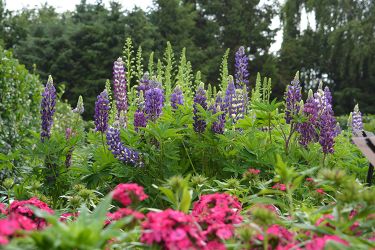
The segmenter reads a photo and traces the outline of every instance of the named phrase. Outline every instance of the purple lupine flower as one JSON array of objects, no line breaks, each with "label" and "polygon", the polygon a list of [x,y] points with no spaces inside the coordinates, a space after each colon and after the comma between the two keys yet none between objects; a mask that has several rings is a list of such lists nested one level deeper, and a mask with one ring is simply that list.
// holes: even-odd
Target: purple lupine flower
[{"label": "purple lupine flower", "polygon": [[333,106],[332,105],[332,96],[330,91],[328,87],[326,86],[324,89],[324,97],[326,104],[327,105]]},{"label": "purple lupine flower", "polygon": [[142,90],[141,89],[138,93],[138,98],[136,99],[137,107],[138,107],[136,112],[134,114],[134,121],[133,119],[135,131],[139,132],[138,131],[138,128],[141,127],[146,127],[147,123],[147,119],[144,110],[145,106],[145,102],[144,97]]},{"label": "purple lupine flower", "polygon": [[140,80],[139,82],[140,82],[137,88],[137,89],[139,92],[143,92],[143,95],[145,95],[146,91],[150,89],[152,87],[152,83],[149,77],[149,73],[147,71]]},{"label": "purple lupine flower", "polygon": [[219,119],[217,121],[213,122],[211,129],[215,134],[222,134],[224,133],[225,125],[225,120],[226,122],[225,115],[226,117],[224,110],[225,110],[225,106],[224,101],[223,101],[221,92],[218,92],[217,95],[215,102],[212,106],[211,104],[210,110],[215,114],[218,112],[222,112],[223,110],[223,114],[219,115],[217,119]]},{"label": "purple lupine flower", "polygon": [[42,92],[41,111],[40,110],[41,118],[41,132],[40,137],[41,135],[41,140],[43,143],[45,139],[49,139],[51,135],[51,128],[53,124],[53,115],[55,111],[56,99],[56,90],[53,84],[53,80],[51,76],[49,76],[48,80],[43,93]]},{"label": "purple lupine flower", "polygon": [[357,133],[362,131],[363,129],[362,115],[359,109],[358,103],[354,108],[354,111],[352,113],[352,123],[351,125],[353,132]]},{"label": "purple lupine flower", "polygon": [[324,110],[320,118],[320,122],[319,126],[320,128],[319,143],[321,144],[322,148],[324,154],[333,153],[334,153],[334,139],[336,135],[336,120],[333,114],[333,109],[329,106],[327,106]]},{"label": "purple lupine flower", "polygon": [[299,141],[301,145],[306,146],[308,145],[308,143],[317,141],[318,137],[317,133],[316,128],[318,124],[318,108],[317,104],[314,99],[312,91],[310,89],[309,94],[309,95],[303,107],[303,114],[307,119],[307,120],[299,124],[298,125],[297,129],[300,134]]},{"label": "purple lupine flower", "polygon": [[175,110],[178,108],[178,105],[183,105],[184,103],[184,96],[182,91],[180,87],[177,85],[174,89],[173,93],[172,93],[170,98],[172,109]]},{"label": "purple lupine flower", "polygon": [[238,120],[244,117],[246,106],[245,95],[242,89],[236,89],[232,77],[230,77],[229,80],[224,101],[225,105],[225,110],[229,117],[233,122],[234,123]]},{"label": "purple lupine flower", "polygon": [[115,157],[116,158],[125,163],[128,164],[135,166],[142,166],[143,164],[141,160],[140,159],[140,154],[136,151],[127,147],[121,142],[120,137],[120,130],[116,128],[110,127],[107,132],[106,134],[107,144],[109,148],[109,149]]},{"label": "purple lupine flower", "polygon": [[[71,147],[68,152],[66,156],[65,162],[65,166],[68,167],[72,166],[71,165],[71,161],[72,155],[74,148],[75,147]],[[73,134],[73,132],[72,128],[66,128],[65,134],[65,138],[68,142],[69,141]]]},{"label": "purple lupine flower", "polygon": [[237,88],[238,87],[245,85],[246,86],[248,91],[249,91],[249,82],[248,78],[249,76],[248,67],[248,63],[249,59],[248,56],[246,56],[244,47],[242,45],[238,50],[235,55],[235,71],[236,69],[235,75]]},{"label": "purple lupine flower", "polygon": [[233,106],[233,104],[236,98],[236,90],[232,76],[231,78],[230,76],[229,81],[225,94],[224,102],[225,104],[225,111],[231,119],[232,115],[235,115],[235,110]]},{"label": "purple lupine flower", "polygon": [[109,116],[110,104],[106,90],[104,90],[104,91],[100,93],[101,94],[97,96],[97,100],[95,104],[95,110],[94,119],[95,127],[95,131],[99,131],[103,133],[107,130],[108,126],[108,120]]},{"label": "purple lupine flower", "polygon": [[297,115],[300,109],[300,102],[302,98],[301,92],[301,88],[299,82],[299,73],[298,71],[294,79],[291,83],[292,84],[288,85],[287,90],[285,93],[285,101],[286,103],[285,114],[286,124],[290,124],[292,119],[294,115]]},{"label": "purple lupine flower", "polygon": [[164,95],[163,90],[158,87],[153,87],[146,91],[145,96],[145,109],[146,117],[148,120],[155,121],[161,115],[164,102]]},{"label": "purple lupine flower", "polygon": [[146,127],[147,123],[147,120],[145,114],[142,110],[138,109],[137,110],[134,114],[134,127],[137,132],[138,130],[138,128],[141,127]]},{"label": "purple lupine flower", "polygon": [[199,133],[203,133],[205,131],[206,125],[206,121],[199,116],[198,111],[198,105],[199,105],[205,110],[207,110],[207,103],[206,90],[205,92],[203,83],[201,83],[196,92],[194,99],[194,105],[193,103],[194,111],[194,118],[193,116],[194,121],[193,126],[195,131]]},{"label": "purple lupine flower", "polygon": [[123,110],[126,114],[128,108],[127,99],[127,85],[125,75],[125,71],[124,64],[121,58],[121,57],[114,62],[113,71],[113,86],[114,96],[116,103],[117,110],[119,113]]}]

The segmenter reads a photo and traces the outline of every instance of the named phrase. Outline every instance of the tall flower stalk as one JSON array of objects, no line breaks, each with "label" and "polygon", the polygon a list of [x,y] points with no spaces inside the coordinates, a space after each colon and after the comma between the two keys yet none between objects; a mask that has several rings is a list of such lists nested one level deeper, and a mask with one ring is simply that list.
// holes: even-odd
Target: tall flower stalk
[{"label": "tall flower stalk", "polygon": [[53,84],[53,80],[51,76],[49,76],[47,83],[42,94],[41,109],[40,113],[42,122],[41,125],[41,133],[40,135],[42,143],[43,141],[44,143],[45,139],[49,139],[51,135],[51,128],[53,124],[53,116],[55,112],[56,98],[56,90]]},{"label": "tall flower stalk", "polygon": [[290,142],[293,137],[293,134],[297,131],[299,124],[294,121],[294,117],[298,115],[300,112],[303,105],[301,90],[301,88],[299,80],[299,72],[297,72],[295,76],[290,85],[289,84],[285,93],[285,119],[287,124],[290,124],[290,129],[289,134],[283,131],[282,132],[285,142],[285,150],[286,154],[288,154]]},{"label": "tall flower stalk", "polygon": [[116,106],[118,113],[118,118],[122,124],[120,124],[121,126],[126,127],[126,114],[128,109],[127,96],[127,85],[125,75],[125,71],[124,64],[121,58],[119,58],[114,62],[113,71],[113,82],[114,98],[116,102]]},{"label": "tall flower stalk", "polygon": [[359,109],[358,103],[354,108],[354,111],[352,113],[352,118],[351,123],[352,131],[357,134],[361,132],[363,129],[362,115]]},{"label": "tall flower stalk", "polygon": [[154,86],[145,92],[145,108],[146,118],[154,122],[158,119],[161,114],[165,99],[164,98],[164,94],[162,89],[158,86]]},{"label": "tall flower stalk", "polygon": [[172,109],[175,110],[179,109],[178,108],[178,105],[183,105],[184,103],[184,96],[182,91],[179,85],[177,85],[174,89],[172,94],[171,95],[170,100]]},{"label": "tall flower stalk", "polygon": [[104,91],[100,93],[101,94],[97,96],[97,100],[95,104],[95,112],[94,116],[95,130],[100,132],[102,137],[103,146],[105,149],[104,143],[104,139],[103,134],[107,131],[108,127],[110,104],[108,97],[107,91],[105,89]]},{"label": "tall flower stalk", "polygon": [[320,129],[319,142],[322,148],[322,149],[324,156],[323,160],[323,164],[324,166],[325,159],[327,154],[333,154],[334,152],[334,139],[336,135],[336,120],[333,115],[333,111],[331,107],[332,106],[327,106],[327,107],[323,112],[320,118]]},{"label": "tall flower stalk", "polygon": [[211,127],[212,132],[216,134],[223,134],[225,129],[225,123],[226,119],[225,118],[226,116],[224,110],[225,112],[225,105],[222,97],[222,93],[218,91],[215,102],[210,108],[214,115],[215,114],[219,112],[224,112],[218,116],[217,121],[213,122],[212,126]]},{"label": "tall flower stalk", "polygon": [[193,125],[194,129],[195,132],[202,133],[204,132],[207,125],[205,120],[198,114],[199,111],[198,106],[200,106],[205,110],[207,110],[207,101],[206,92],[204,89],[204,85],[205,84],[201,83],[198,88],[195,95],[194,100],[193,109],[194,107],[194,118],[193,116],[194,121]]},{"label": "tall flower stalk", "polygon": [[235,68],[236,72],[235,73],[236,83],[237,87],[241,87],[246,86],[248,92],[249,91],[250,91],[249,81],[248,79],[249,75],[248,68],[248,63],[249,59],[247,55],[246,57],[245,50],[245,49],[242,45],[238,50],[235,55]]},{"label": "tall flower stalk", "polygon": [[297,115],[300,110],[300,103],[302,99],[301,88],[299,80],[299,72],[297,72],[294,79],[293,80],[290,85],[289,84],[285,93],[285,101],[286,105],[285,112],[285,119],[287,124],[290,124],[293,118],[293,116]]},{"label": "tall flower stalk", "polygon": [[139,96],[136,101],[137,101],[137,109],[135,113],[134,114],[134,127],[137,132],[140,127],[146,127],[147,123],[147,119],[144,110],[145,102],[142,91],[139,91]]},{"label": "tall flower stalk", "polygon": [[318,140],[318,134],[316,128],[318,125],[318,108],[317,104],[314,99],[312,90],[310,88],[309,92],[308,97],[305,104],[304,103],[303,111],[303,115],[305,118],[307,120],[298,125],[298,132],[300,133],[299,142],[299,143],[305,147],[311,142],[314,142]]}]

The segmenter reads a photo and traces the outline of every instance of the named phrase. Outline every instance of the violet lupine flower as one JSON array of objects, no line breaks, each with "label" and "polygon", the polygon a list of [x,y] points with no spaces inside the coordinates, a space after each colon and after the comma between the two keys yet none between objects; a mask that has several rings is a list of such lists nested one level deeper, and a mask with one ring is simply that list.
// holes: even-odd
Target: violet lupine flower
[{"label": "violet lupine flower", "polygon": [[95,127],[95,131],[99,131],[103,133],[107,130],[108,126],[108,120],[110,107],[110,103],[108,99],[108,95],[105,89],[104,91],[100,93],[101,94],[97,96],[97,100],[95,104],[95,110],[94,119]]},{"label": "violet lupine flower", "polygon": [[233,105],[234,100],[235,102],[236,96],[236,90],[232,76],[231,78],[230,76],[229,81],[225,94],[224,102],[225,104],[225,110],[229,117],[232,117],[233,113],[235,116],[235,111]]},{"label": "violet lupine flower", "polygon": [[199,105],[205,110],[207,110],[207,103],[206,90],[205,92],[203,83],[201,83],[196,92],[194,99],[194,105],[193,103],[194,111],[194,118],[193,116],[194,121],[193,125],[195,132],[202,133],[205,131],[206,125],[207,125],[205,120],[200,117],[198,113],[198,105]]},{"label": "violet lupine flower", "polygon": [[318,124],[318,108],[317,104],[314,99],[312,91],[310,89],[309,94],[309,95],[303,107],[303,114],[307,119],[308,120],[299,124],[297,129],[300,134],[299,141],[301,145],[306,146],[308,145],[308,143],[317,141],[318,137],[317,133],[316,128]]},{"label": "violet lupine flower", "polygon": [[125,71],[124,64],[121,58],[121,57],[114,62],[113,71],[113,84],[114,96],[116,103],[117,110],[119,113],[123,110],[126,114],[128,108],[127,99],[127,85],[125,75]]},{"label": "violet lupine flower", "polygon": [[330,91],[328,87],[326,86],[324,89],[324,96],[326,104],[327,105],[333,106],[332,105],[332,96]]},{"label": "violet lupine flower", "polygon": [[128,164],[135,166],[142,166],[143,164],[141,160],[140,159],[140,154],[136,151],[132,149],[128,148],[121,142],[120,137],[120,130],[116,128],[110,127],[107,132],[106,134],[107,144],[109,148],[109,149],[115,157],[116,158],[125,163]]},{"label": "violet lupine flower", "polygon": [[292,84],[288,85],[287,90],[285,93],[285,103],[286,101],[285,115],[286,123],[289,125],[294,115],[297,115],[300,109],[300,105],[299,105],[302,98],[301,92],[301,88],[299,82],[299,73],[298,71],[294,79],[291,83]]},{"label": "violet lupine flower", "polygon": [[155,121],[161,115],[164,102],[164,95],[163,90],[158,87],[153,87],[146,91],[145,96],[145,109],[146,117],[148,120]]},{"label": "violet lupine flower", "polygon": [[320,128],[319,143],[321,144],[322,148],[324,154],[333,153],[334,153],[334,139],[336,135],[336,120],[333,114],[333,109],[329,106],[327,106],[324,110],[320,118],[320,122],[319,126]]},{"label": "violet lupine flower", "polygon": [[134,114],[134,127],[137,132],[138,130],[138,128],[141,127],[146,127],[147,123],[147,120],[145,114],[142,110],[138,109]]},{"label": "violet lupine flower", "polygon": [[218,112],[222,112],[223,110],[223,114],[219,115],[217,119],[219,119],[217,121],[213,122],[211,129],[215,134],[222,134],[224,133],[225,125],[225,121],[226,121],[225,117],[226,115],[224,111],[225,111],[225,107],[221,92],[220,91],[217,95],[215,102],[210,108],[211,111],[212,109],[213,114],[216,114]]},{"label": "violet lupine flower", "polygon": [[53,115],[55,111],[56,97],[56,90],[53,84],[53,80],[51,76],[49,76],[48,80],[43,93],[42,92],[41,111],[40,111],[42,123],[41,124],[41,140],[43,143],[45,139],[49,139],[51,135],[51,128],[53,124]]},{"label": "violet lupine flower", "polygon": [[235,71],[236,85],[239,87],[244,85],[246,86],[248,91],[249,91],[249,83],[248,76],[249,78],[248,67],[248,63],[249,59],[248,56],[246,56],[244,47],[242,45],[238,50],[235,55],[235,67],[236,73]]},{"label": "violet lupine flower", "polygon": [[246,98],[244,93],[242,89],[236,89],[232,77],[230,77],[228,86],[227,87],[225,98],[224,100],[226,113],[227,113],[230,119],[232,119],[233,123],[234,123],[238,120],[244,117],[246,106],[245,100]]},{"label": "violet lupine flower", "polygon": [[149,77],[149,73],[147,71],[140,80],[140,82],[137,88],[137,89],[139,92],[143,92],[143,95],[145,95],[146,91],[150,89],[152,84],[152,83]]},{"label": "violet lupine flower", "polygon": [[362,115],[359,109],[358,103],[354,108],[354,111],[352,113],[352,128],[353,132],[357,133],[362,131],[363,130]]},{"label": "violet lupine flower", "polygon": [[139,132],[138,131],[138,128],[141,127],[146,127],[147,123],[147,119],[144,110],[145,102],[143,94],[143,92],[139,90],[138,97],[136,100],[137,106],[138,107],[136,112],[134,114],[134,125],[135,131]]},{"label": "violet lupine flower", "polygon": [[173,93],[172,93],[170,98],[172,109],[175,110],[178,108],[178,105],[183,105],[184,103],[184,98],[183,93],[180,87],[177,85],[174,89]]}]

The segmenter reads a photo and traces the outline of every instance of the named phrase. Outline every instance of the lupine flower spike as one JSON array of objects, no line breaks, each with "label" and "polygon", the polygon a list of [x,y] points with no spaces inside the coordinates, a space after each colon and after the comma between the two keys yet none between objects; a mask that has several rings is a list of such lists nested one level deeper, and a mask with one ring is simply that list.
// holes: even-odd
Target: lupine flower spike
[{"label": "lupine flower spike", "polygon": [[160,88],[158,83],[154,83],[155,87],[150,88],[150,89],[145,92],[145,109],[146,117],[148,120],[155,121],[158,119],[161,114],[164,103],[164,94],[162,89]]},{"label": "lupine flower spike", "polygon": [[198,106],[200,106],[205,110],[207,110],[207,101],[206,92],[204,89],[204,85],[205,84],[201,83],[198,88],[195,95],[194,100],[194,105],[193,103],[194,111],[194,118],[193,116],[194,121],[193,126],[195,131],[199,133],[203,133],[205,131],[206,125],[207,125],[205,120],[198,114],[199,108],[198,110]]},{"label": "lupine flower spike", "polygon": [[314,99],[312,90],[310,88],[309,92],[308,97],[306,101],[306,104],[303,105],[303,115],[308,119],[304,122],[298,125],[298,132],[300,133],[300,137],[299,140],[300,144],[306,147],[308,143],[317,141],[318,137],[318,135],[315,128],[318,124],[318,108],[317,104]]},{"label": "lupine flower spike", "polygon": [[225,105],[222,97],[222,93],[218,91],[215,102],[210,109],[212,110],[213,114],[215,114],[218,112],[223,112],[223,114],[219,115],[217,119],[219,119],[217,121],[213,122],[211,129],[215,134],[222,134],[224,133],[225,125],[225,120],[226,122],[225,115],[226,117],[224,110],[225,112]]},{"label": "lupine flower spike", "polygon": [[97,100],[95,104],[95,110],[94,119],[95,127],[95,131],[98,131],[102,133],[106,132],[106,131],[108,127],[108,120],[110,105],[108,98],[108,96],[106,90],[104,90],[99,96],[98,94]]},{"label": "lupine flower spike", "polygon": [[137,106],[138,106],[136,111],[134,114],[134,127],[137,132],[139,127],[146,127],[147,123],[147,120],[144,111],[145,102],[142,91],[139,91],[139,96],[136,101],[137,101]]},{"label": "lupine flower spike", "polygon": [[118,118],[121,124],[120,123],[121,126],[126,127],[126,115],[128,107],[127,98],[127,85],[126,81],[125,74],[124,64],[121,58],[119,58],[114,62],[113,71],[113,84],[114,98],[116,102],[116,106],[118,113]]},{"label": "lupine flower spike", "polygon": [[248,67],[248,63],[249,59],[247,55],[246,57],[245,50],[245,49],[242,45],[238,50],[235,55],[235,68],[236,72],[235,73],[236,83],[236,87],[241,87],[246,86],[248,92],[249,91],[250,91],[249,87],[249,83],[248,76],[249,78]]},{"label": "lupine flower spike", "polygon": [[84,105],[82,96],[80,95],[78,100],[77,105],[75,109],[73,109],[73,112],[79,114],[83,114],[84,110]]},{"label": "lupine flower spike", "polygon": [[301,92],[301,88],[299,82],[299,72],[297,72],[294,79],[291,83],[292,84],[288,85],[287,90],[285,93],[285,99],[286,103],[285,114],[286,124],[290,124],[292,119],[294,115],[298,114],[300,107],[299,105],[302,98]]},{"label": "lupine flower spike", "polygon": [[40,113],[42,122],[41,125],[41,140],[43,143],[45,139],[49,139],[51,135],[51,128],[53,124],[53,115],[55,111],[56,97],[56,90],[53,84],[53,80],[51,76],[49,76],[47,83],[42,94],[41,109]]},{"label": "lupine flower spike", "polygon": [[329,153],[334,153],[334,140],[336,133],[336,119],[334,118],[332,109],[330,105],[328,105],[324,110],[320,118],[320,130],[319,143],[321,144],[324,155],[326,155]]},{"label": "lupine flower spike", "polygon": [[354,108],[354,111],[352,113],[352,127],[353,133],[359,134],[357,133],[359,133],[363,130],[362,115],[359,109],[358,103]]},{"label": "lupine flower spike", "polygon": [[120,131],[118,128],[110,127],[107,132],[106,134],[107,144],[109,149],[115,157],[116,158],[125,163],[134,166],[143,166],[143,164],[140,158],[140,154],[136,151],[132,149],[128,148],[121,142],[120,137]]},{"label": "lupine flower spike", "polygon": [[230,75],[228,85],[225,93],[225,97],[224,100],[226,112],[228,114],[229,118],[232,118],[234,116],[236,116],[236,111],[234,107],[234,103],[236,99],[236,89],[233,80],[233,79]]},{"label": "lupine flower spike", "polygon": [[177,85],[174,89],[173,93],[172,93],[170,98],[172,109],[175,110],[178,108],[178,105],[183,105],[184,103],[184,98],[183,93],[180,87]]}]

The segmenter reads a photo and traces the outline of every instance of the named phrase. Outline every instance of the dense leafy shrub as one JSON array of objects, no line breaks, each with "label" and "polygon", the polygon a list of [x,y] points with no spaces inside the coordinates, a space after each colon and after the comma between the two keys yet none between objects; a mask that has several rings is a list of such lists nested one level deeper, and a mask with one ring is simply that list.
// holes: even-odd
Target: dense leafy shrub
[{"label": "dense leafy shrub", "polygon": [[14,59],[12,53],[1,48],[0,49],[0,153],[8,154],[9,153],[19,146],[22,140],[30,135],[30,131],[36,130],[39,126],[39,110],[42,86],[37,75],[30,73],[26,70],[24,65],[20,64],[17,59]]}]

